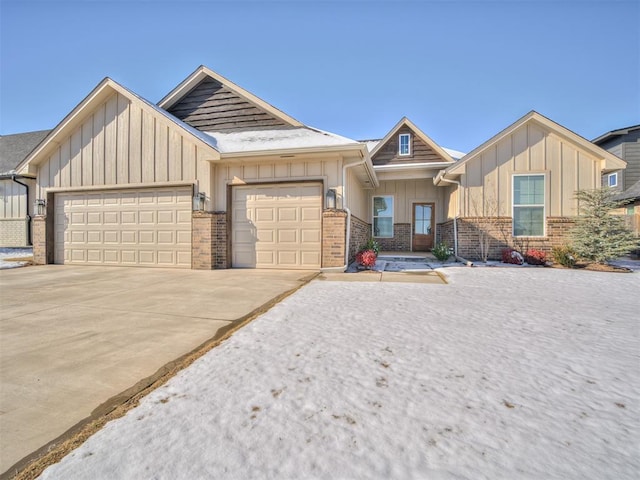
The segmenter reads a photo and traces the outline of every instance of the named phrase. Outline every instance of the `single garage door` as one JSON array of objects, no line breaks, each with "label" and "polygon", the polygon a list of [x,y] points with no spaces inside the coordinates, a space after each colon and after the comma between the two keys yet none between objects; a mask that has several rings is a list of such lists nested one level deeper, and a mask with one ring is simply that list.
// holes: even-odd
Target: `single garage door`
[{"label": "single garage door", "polygon": [[301,269],[320,269],[321,261],[322,195],[322,183],[287,183],[280,184],[253,186],[233,186],[232,191],[232,267],[241,267]]},{"label": "single garage door", "polygon": [[55,264],[80,264],[191,268],[191,234],[192,188],[188,187],[134,189],[55,194]]}]

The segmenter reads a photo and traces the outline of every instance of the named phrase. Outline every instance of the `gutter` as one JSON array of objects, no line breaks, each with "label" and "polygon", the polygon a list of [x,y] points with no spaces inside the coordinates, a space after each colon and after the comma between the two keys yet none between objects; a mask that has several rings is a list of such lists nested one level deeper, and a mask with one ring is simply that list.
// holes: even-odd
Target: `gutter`
[{"label": "gutter", "polygon": [[17,174],[11,174],[11,180],[16,183],[25,187],[26,191],[26,206],[25,204],[26,209],[27,231],[27,237],[28,245],[32,247],[32,234],[31,217],[29,214],[29,187],[28,185],[17,180]]}]

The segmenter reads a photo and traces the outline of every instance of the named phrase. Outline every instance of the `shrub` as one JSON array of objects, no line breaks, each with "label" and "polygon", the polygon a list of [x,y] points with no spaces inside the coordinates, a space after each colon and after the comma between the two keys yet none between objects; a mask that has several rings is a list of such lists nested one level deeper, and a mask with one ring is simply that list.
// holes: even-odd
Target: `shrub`
[{"label": "shrub", "polygon": [[361,265],[367,268],[372,268],[376,262],[377,256],[374,250],[370,249],[366,250],[362,250],[356,254],[356,262]]},{"label": "shrub", "polygon": [[438,260],[442,262],[446,261],[452,253],[451,249],[447,245],[446,243],[439,243],[434,247],[432,248],[431,252],[436,258]]},{"label": "shrub", "polygon": [[524,263],[524,259],[522,255],[517,251],[511,248],[507,248],[502,250],[502,263],[521,265]]},{"label": "shrub", "polygon": [[525,252],[524,258],[527,264],[532,265],[546,265],[546,253],[543,251],[535,249],[530,249]]},{"label": "shrub", "polygon": [[552,251],[552,255],[553,261],[562,265],[569,268],[573,268],[575,265],[578,257],[575,251],[569,246],[564,245],[557,247],[553,247]]},{"label": "shrub", "polygon": [[373,250],[376,256],[378,255],[380,251],[380,247],[379,243],[372,238],[370,238],[367,243],[363,245],[360,247],[360,251],[371,250]]}]

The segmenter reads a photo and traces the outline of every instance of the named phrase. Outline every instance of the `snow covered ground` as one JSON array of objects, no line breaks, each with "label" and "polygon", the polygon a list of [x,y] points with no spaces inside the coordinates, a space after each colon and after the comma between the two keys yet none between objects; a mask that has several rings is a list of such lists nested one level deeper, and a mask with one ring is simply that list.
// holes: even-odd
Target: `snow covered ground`
[{"label": "snow covered ground", "polygon": [[9,262],[4,259],[10,258],[33,257],[32,248],[4,248],[0,248],[0,269],[4,269],[20,267],[26,265],[28,262],[13,261]]},{"label": "snow covered ground", "polygon": [[238,332],[154,392],[123,417],[112,422],[41,476],[48,479],[201,478],[350,478],[507,479],[635,479],[640,477],[640,342],[639,306],[640,273],[624,274],[537,268],[503,269],[453,267],[442,270],[452,280],[449,285],[420,284],[312,282]]}]

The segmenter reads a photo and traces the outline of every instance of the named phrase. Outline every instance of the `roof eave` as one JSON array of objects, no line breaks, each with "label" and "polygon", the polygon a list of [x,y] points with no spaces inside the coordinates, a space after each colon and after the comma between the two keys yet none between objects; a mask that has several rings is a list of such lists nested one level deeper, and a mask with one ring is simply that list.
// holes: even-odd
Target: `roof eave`
[{"label": "roof eave", "polygon": [[336,153],[343,152],[354,152],[358,151],[363,152],[363,147],[366,149],[366,147],[359,144],[347,144],[345,145],[337,145],[325,146],[309,147],[289,148],[245,151],[221,153],[220,160],[233,159],[263,156],[292,156],[330,152]]}]

